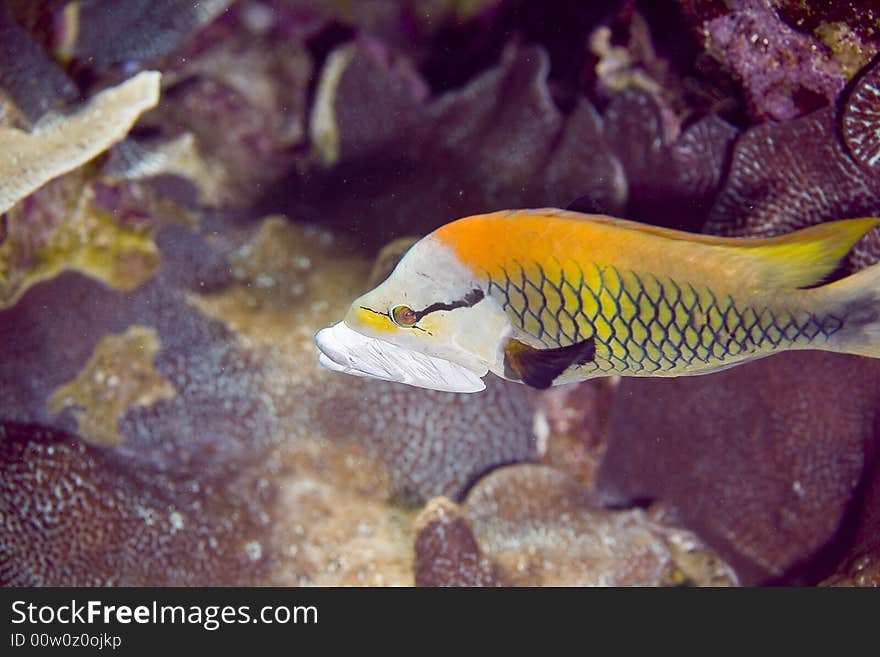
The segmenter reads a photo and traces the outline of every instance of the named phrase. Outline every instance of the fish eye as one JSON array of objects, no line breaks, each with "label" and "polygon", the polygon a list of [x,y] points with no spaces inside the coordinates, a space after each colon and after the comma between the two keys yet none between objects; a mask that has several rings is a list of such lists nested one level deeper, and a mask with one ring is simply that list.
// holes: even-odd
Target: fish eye
[{"label": "fish eye", "polygon": [[398,326],[404,328],[412,327],[419,320],[416,312],[406,305],[399,304],[393,307],[389,312],[389,316],[393,323]]}]

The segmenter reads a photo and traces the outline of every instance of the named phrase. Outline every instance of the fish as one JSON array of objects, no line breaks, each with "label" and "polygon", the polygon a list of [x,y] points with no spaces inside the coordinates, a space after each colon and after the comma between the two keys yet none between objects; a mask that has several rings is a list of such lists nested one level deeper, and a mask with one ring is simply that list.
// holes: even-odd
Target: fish
[{"label": "fish", "polygon": [[880,358],[880,264],[833,281],[833,275],[857,241],[880,222],[880,218],[857,218],[827,222],[776,237],[724,238],[669,229],[606,216],[548,208],[503,211],[466,217],[444,225],[414,243],[384,282],[354,301],[342,321],[315,334],[319,365],[334,371],[450,392],[480,392],[489,373],[539,389],[605,376],[671,377],[708,374],[787,350],[816,349]]}]

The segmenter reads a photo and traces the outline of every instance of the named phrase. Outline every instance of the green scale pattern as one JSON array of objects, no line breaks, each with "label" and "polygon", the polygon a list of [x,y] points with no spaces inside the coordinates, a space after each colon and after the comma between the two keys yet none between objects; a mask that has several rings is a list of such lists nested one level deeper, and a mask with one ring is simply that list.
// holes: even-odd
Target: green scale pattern
[{"label": "green scale pattern", "polygon": [[730,295],[719,298],[710,289],[648,274],[595,266],[595,275],[587,278],[581,268],[564,268],[560,265],[549,273],[537,262],[528,267],[515,263],[502,269],[503,277],[489,278],[488,293],[497,299],[517,326],[549,348],[565,346],[593,337],[596,345],[596,356],[593,362],[580,366],[586,375],[640,375],[684,373],[709,370],[796,345],[804,346],[818,339],[825,341],[843,325],[843,319],[832,315],[818,317],[803,310],[756,308],[738,305]]}]

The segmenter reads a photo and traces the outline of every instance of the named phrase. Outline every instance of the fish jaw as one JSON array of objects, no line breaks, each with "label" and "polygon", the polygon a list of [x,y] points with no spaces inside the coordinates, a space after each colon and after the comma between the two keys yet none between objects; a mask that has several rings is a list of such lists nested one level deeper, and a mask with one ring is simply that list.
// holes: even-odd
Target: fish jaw
[{"label": "fish jaw", "polygon": [[318,364],[327,369],[362,377],[402,383],[412,386],[448,392],[471,393],[486,389],[482,377],[489,371],[478,372],[447,360],[398,346],[390,342],[362,334],[350,328],[343,321],[332,326],[318,331],[315,336],[315,342],[320,352]]}]

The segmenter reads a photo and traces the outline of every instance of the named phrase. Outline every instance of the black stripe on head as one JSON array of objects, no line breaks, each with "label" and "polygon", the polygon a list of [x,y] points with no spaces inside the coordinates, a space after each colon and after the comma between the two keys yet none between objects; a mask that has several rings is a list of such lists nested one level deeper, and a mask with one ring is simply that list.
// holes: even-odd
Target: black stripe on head
[{"label": "black stripe on head", "polygon": [[432,304],[420,311],[414,311],[418,320],[420,320],[425,316],[433,312],[444,310],[452,310],[465,307],[471,307],[475,305],[479,302],[484,299],[484,292],[477,287],[469,292],[460,300],[449,303],[436,302]]}]

